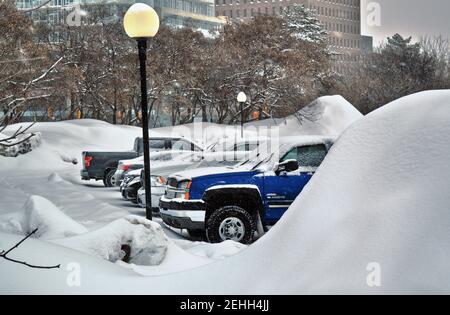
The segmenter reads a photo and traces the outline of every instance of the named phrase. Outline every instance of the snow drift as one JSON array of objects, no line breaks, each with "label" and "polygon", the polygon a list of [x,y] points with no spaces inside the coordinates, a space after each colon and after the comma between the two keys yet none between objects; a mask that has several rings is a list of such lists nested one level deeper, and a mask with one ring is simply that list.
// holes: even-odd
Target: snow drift
[{"label": "snow drift", "polygon": [[[16,253],[19,257],[28,257],[36,262],[46,263],[49,257],[61,264],[79,260],[83,266],[83,287],[73,289],[66,286],[66,272],[56,271],[52,276],[1,261],[0,268],[3,285],[0,291],[6,292],[76,293],[231,294],[350,293],[374,294],[391,293],[450,293],[450,273],[447,265],[450,260],[450,193],[450,164],[447,159],[450,154],[450,90],[425,92],[403,98],[390,104],[363,118],[348,128],[334,146],[317,173],[279,223],[257,242],[244,251],[225,260],[180,273],[155,277],[134,277],[110,264],[49,244],[32,240]],[[370,286],[371,266],[379,266],[380,286]],[[0,238],[0,249],[13,244],[18,238],[2,234]],[[37,279],[31,285],[26,279]]]},{"label": "snow drift", "polygon": [[[103,150],[107,151],[124,150],[131,150],[136,137],[140,136],[142,132],[140,128],[128,126],[116,126],[97,120],[85,119],[60,122],[44,122],[36,123],[27,131],[40,134],[40,146],[32,151],[25,155],[20,155],[14,158],[0,156],[0,171],[5,171],[13,169],[28,170],[49,170],[53,171],[62,169],[66,169],[70,167],[79,168],[71,163],[80,158],[82,150]],[[21,123],[8,126],[3,133],[8,134],[12,133],[20,127],[25,128],[29,126],[29,123]]]},{"label": "snow drift", "polygon": [[113,262],[123,259],[125,254],[121,249],[124,244],[130,246],[130,263],[148,266],[158,265],[164,260],[168,245],[168,241],[160,225],[156,223],[137,216],[130,215],[120,219],[116,220],[101,228],[91,232],[77,236],[53,241],[54,243],[80,251]]},{"label": "snow drift", "polygon": [[325,96],[319,98],[295,114],[285,118],[271,119],[253,122],[246,124],[247,127],[253,126],[256,127],[265,126],[269,127],[280,126],[280,136],[307,135],[317,135],[338,136],[349,126],[363,116],[356,108],[341,96],[336,95],[334,96]]},{"label": "snow drift", "polygon": [[[0,216],[0,230],[15,234],[26,235],[37,229],[33,237],[43,240],[48,240],[54,243],[67,247],[113,262],[123,259],[125,254],[122,250],[122,245],[128,245],[130,249],[130,262],[140,265],[151,266],[160,264],[164,259],[167,249],[168,241],[160,225],[137,216],[129,215],[112,222],[92,231],[75,221],[44,197],[31,195],[24,205],[22,213],[13,213],[7,216]],[[50,177],[54,180],[60,177],[56,173]]]},{"label": "snow drift", "polygon": [[58,209],[55,205],[45,198],[38,196],[30,196],[30,197],[24,206],[24,215],[22,225],[22,234],[30,234],[34,229],[39,228],[35,236],[42,239],[52,239],[72,236],[87,232],[88,230],[80,224],[73,220]]},{"label": "snow drift", "polygon": [[0,217],[0,231],[7,231],[16,234],[27,235],[37,228],[38,230],[34,236],[45,240],[72,236],[87,232],[87,229],[63,213],[50,201],[40,196],[31,195],[24,205],[21,213],[12,213],[4,218]]}]

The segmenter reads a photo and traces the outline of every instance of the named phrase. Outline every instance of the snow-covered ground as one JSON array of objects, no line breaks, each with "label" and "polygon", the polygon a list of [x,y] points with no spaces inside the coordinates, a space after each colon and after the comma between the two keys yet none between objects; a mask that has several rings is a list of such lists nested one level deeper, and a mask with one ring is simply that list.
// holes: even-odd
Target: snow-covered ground
[{"label": "snow-covered ground", "polygon": [[[23,228],[24,216],[49,225],[66,222],[70,229],[51,230],[54,234],[28,240],[10,254],[14,258],[41,265],[62,264],[60,269],[36,270],[0,259],[0,293],[53,293],[230,294],[349,293],[379,294],[388,293],[450,293],[450,211],[450,164],[447,159],[450,154],[450,91],[431,91],[410,96],[391,103],[352,124],[337,141],[317,173],[281,220],[262,238],[247,248],[231,242],[214,245],[180,239],[178,235],[153,224],[131,233],[127,226],[138,220],[139,210],[119,205],[122,201],[112,201],[112,191],[91,183],[90,188],[76,177],[79,166],[59,161],[54,156],[47,167],[40,168],[38,158],[52,156],[50,149],[61,154],[79,156],[76,146],[85,140],[68,144],[49,139],[43,129],[43,141],[40,148],[16,159],[0,158],[1,183],[0,188],[0,250],[9,248],[22,238],[18,228]],[[119,229],[129,238],[136,238],[136,245],[157,238],[157,254],[164,256],[160,266],[145,260],[145,266],[120,262],[113,264],[92,251],[104,248],[89,240],[100,239],[98,229],[115,240]],[[92,139],[91,145],[115,132],[110,145],[118,148],[117,136],[134,138],[134,128],[105,125],[98,130],[99,137]],[[64,215],[51,215],[52,220],[42,220],[42,204],[50,211]],[[91,133],[74,122],[68,122],[81,132]],[[41,124],[46,128],[55,128],[55,132],[65,130],[49,124]],[[118,242],[112,242],[105,247],[114,249]],[[43,196],[51,205],[39,197],[30,199],[30,195]],[[143,254],[138,245],[134,257]],[[94,129],[98,122],[87,121]]]}]

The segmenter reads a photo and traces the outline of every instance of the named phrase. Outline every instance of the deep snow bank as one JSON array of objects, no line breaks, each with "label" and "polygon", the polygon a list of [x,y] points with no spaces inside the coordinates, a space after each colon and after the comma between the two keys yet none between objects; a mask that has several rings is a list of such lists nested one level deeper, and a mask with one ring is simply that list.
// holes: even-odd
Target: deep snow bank
[{"label": "deep snow bank", "polygon": [[[403,98],[387,105],[357,122],[344,132],[321,167],[302,194],[283,218],[266,237],[247,253],[255,260],[257,255],[276,256],[279,262],[290,262],[270,275],[271,281],[284,291],[344,293],[450,293],[450,196],[449,192],[450,182],[450,90],[425,92]],[[380,267],[381,287],[369,287],[366,280],[370,277],[373,266]],[[295,273],[295,277],[287,279],[287,275]],[[266,292],[266,286],[261,284],[260,289]]]},{"label": "deep snow bank", "polygon": [[254,126],[258,127],[263,126],[271,127],[276,126],[280,127],[280,136],[307,135],[317,135],[338,136],[349,126],[354,122],[363,116],[355,107],[341,96],[336,95],[334,96],[325,96],[319,98],[295,114],[284,118],[266,120],[253,122],[246,124],[247,127]]},{"label": "deep snow bank", "polygon": [[[82,151],[99,150],[111,151],[118,150],[131,150],[133,147],[134,139],[141,135],[141,129],[136,127],[128,126],[118,126],[109,124],[101,121],[87,119],[85,120],[75,120],[60,122],[45,122],[37,123],[30,128],[27,132],[39,133],[41,143],[39,147],[25,155],[20,155],[14,158],[0,156],[0,171],[17,169],[24,170],[54,170],[65,169],[69,167],[79,168],[79,165],[72,165],[72,161],[80,159]],[[21,123],[8,126],[3,133],[8,134],[12,133],[20,127],[26,128],[30,123]]]},{"label": "deep snow bank", "polygon": [[37,228],[38,230],[34,236],[43,239],[51,239],[67,237],[77,235],[88,231],[85,227],[73,220],[59,209],[50,201],[40,196],[32,195],[26,201],[21,212],[13,212],[4,215],[0,215],[0,231],[23,235],[27,235]]},{"label": "deep snow bank", "polygon": [[26,235],[38,227],[38,230],[35,236],[42,239],[50,239],[68,237],[84,233],[88,231],[85,227],[78,223],[62,212],[50,201],[40,196],[30,196],[24,206],[23,220],[21,224],[23,230],[18,232]]},{"label": "deep snow bank", "polygon": [[125,253],[121,249],[122,245],[130,245],[130,262],[140,265],[158,265],[164,260],[168,245],[168,241],[160,225],[156,223],[137,216],[130,215],[117,220],[101,228],[88,233],[59,240],[52,241],[57,244],[84,252],[112,262],[115,262],[122,259]]},{"label": "deep snow bank", "polygon": [[[90,231],[84,226],[74,220],[62,211],[50,201],[43,197],[31,195],[24,205],[22,213],[11,213],[7,215],[0,216],[0,231],[25,236],[37,229],[32,237],[44,240],[49,240],[54,243],[67,247],[113,262],[120,260],[124,257],[124,253],[121,249],[123,245],[130,245],[130,262],[140,265],[158,265],[164,260],[168,245],[167,239],[160,225],[137,216],[129,215],[111,222],[98,229]],[[60,176],[55,173],[50,177],[55,180]]]}]

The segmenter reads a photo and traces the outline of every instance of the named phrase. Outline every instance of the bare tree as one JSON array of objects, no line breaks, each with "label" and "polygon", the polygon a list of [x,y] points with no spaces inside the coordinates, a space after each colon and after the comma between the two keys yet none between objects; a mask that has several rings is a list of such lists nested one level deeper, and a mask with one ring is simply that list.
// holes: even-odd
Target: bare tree
[{"label": "bare tree", "polygon": [[[37,103],[42,100],[52,97],[53,93],[50,87],[53,79],[52,76],[62,59],[52,60],[52,59],[46,46],[36,42],[34,36],[31,26],[31,21],[16,9],[13,1],[8,0],[0,3],[0,29],[2,29],[2,39],[0,42],[0,110],[2,114],[0,121],[0,132],[5,130],[9,124],[17,122],[24,114],[30,106]],[[16,145],[29,139],[33,134],[15,141],[17,137],[23,135],[29,128],[25,128],[21,127],[10,136],[0,140],[0,146],[6,146]]]},{"label": "bare tree", "polygon": [[364,114],[372,111],[398,98],[424,90],[448,87],[448,42],[441,39],[425,39],[418,43],[414,43],[411,38],[404,38],[398,34],[388,38],[387,43],[382,45],[372,53],[361,57],[356,66],[351,68],[350,72],[344,75],[337,75],[327,82],[327,92],[341,94],[359,109]]},{"label": "bare tree", "polygon": [[422,48],[423,52],[433,57],[436,61],[436,69],[435,76],[433,84],[433,89],[446,89],[450,88],[450,40],[441,36],[428,37],[424,37],[420,40],[420,44]]}]

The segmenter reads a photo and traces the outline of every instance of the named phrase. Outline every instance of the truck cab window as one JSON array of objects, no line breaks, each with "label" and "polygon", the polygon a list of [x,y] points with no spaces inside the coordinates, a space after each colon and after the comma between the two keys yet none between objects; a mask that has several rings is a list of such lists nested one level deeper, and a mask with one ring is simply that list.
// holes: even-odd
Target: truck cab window
[{"label": "truck cab window", "polygon": [[317,145],[312,145],[296,147],[292,149],[287,153],[285,155],[281,160],[281,162],[292,159],[296,159],[301,167],[317,167],[321,164],[327,153],[327,150],[324,144]]},{"label": "truck cab window", "polygon": [[320,166],[320,165],[324,159],[327,153],[326,147],[325,146],[321,144],[322,145],[314,145],[298,147],[297,149],[299,166],[312,167],[316,167]]}]

